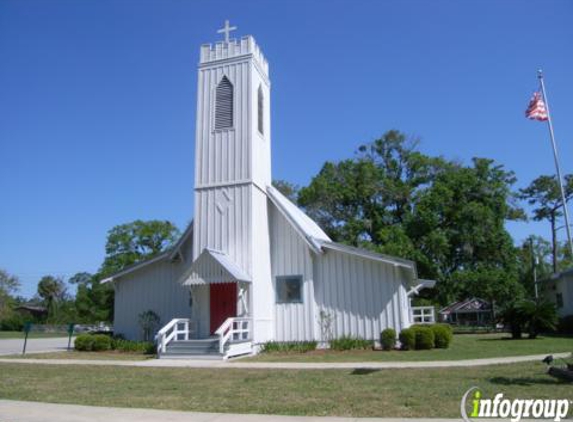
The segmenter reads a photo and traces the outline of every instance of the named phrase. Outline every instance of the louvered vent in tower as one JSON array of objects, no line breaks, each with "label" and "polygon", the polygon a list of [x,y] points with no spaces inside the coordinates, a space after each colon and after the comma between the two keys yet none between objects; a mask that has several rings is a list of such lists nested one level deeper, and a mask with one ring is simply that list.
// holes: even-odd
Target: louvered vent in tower
[{"label": "louvered vent in tower", "polygon": [[215,130],[232,128],[233,124],[233,86],[226,76],[224,76],[216,88],[216,99],[215,122]]}]

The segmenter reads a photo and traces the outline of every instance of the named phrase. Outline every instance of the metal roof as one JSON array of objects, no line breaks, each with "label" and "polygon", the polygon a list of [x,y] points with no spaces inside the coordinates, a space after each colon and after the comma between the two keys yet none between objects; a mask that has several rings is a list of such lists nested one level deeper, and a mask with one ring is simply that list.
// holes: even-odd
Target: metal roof
[{"label": "metal roof", "polygon": [[251,282],[251,277],[242,269],[225,253],[217,250],[206,248],[201,254],[193,263],[190,268],[180,280],[181,284],[186,285],[201,285],[215,283],[238,282]]},{"label": "metal roof", "polygon": [[309,217],[300,209],[275,188],[271,186],[267,186],[267,192],[268,196],[277,208],[297,230],[315,251],[316,252],[321,253],[320,242],[330,242],[331,240],[325,232]]}]

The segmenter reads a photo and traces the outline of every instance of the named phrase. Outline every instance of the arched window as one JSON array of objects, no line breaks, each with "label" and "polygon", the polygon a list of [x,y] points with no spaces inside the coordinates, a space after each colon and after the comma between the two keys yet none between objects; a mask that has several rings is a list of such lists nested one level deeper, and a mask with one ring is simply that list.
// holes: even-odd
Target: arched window
[{"label": "arched window", "polygon": [[264,134],[264,96],[262,88],[262,86],[259,86],[258,91],[258,131],[262,134]]},{"label": "arched window", "polygon": [[226,129],[233,127],[233,86],[226,76],[224,76],[216,88],[216,97],[215,120],[215,130]]}]

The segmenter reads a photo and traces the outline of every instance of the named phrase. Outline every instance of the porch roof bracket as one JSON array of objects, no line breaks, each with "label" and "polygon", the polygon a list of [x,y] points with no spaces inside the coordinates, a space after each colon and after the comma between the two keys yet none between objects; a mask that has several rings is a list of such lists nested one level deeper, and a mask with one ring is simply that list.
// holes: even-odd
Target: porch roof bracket
[{"label": "porch roof bracket", "polygon": [[407,296],[409,297],[413,295],[417,295],[421,290],[428,288],[432,288],[435,286],[436,282],[437,281],[433,280],[418,279],[419,283],[413,287],[407,292]]}]

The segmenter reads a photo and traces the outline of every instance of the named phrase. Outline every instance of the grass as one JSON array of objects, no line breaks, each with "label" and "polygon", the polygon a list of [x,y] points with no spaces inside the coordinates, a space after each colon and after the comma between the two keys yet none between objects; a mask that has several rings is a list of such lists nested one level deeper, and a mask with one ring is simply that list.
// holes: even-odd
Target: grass
[{"label": "grass", "polygon": [[155,355],[147,355],[142,353],[110,351],[94,352],[79,352],[71,350],[73,351],[52,352],[42,353],[28,353],[25,355],[18,354],[3,356],[0,358],[17,359],[46,359],[50,360],[55,359],[94,360],[145,360],[155,358]]},{"label": "grass", "polygon": [[532,340],[525,338],[518,340],[511,340],[508,334],[467,334],[462,335],[454,335],[453,341],[449,349],[437,349],[421,351],[393,351],[361,350],[340,352],[329,350],[318,350],[306,353],[275,353],[263,354],[247,359],[252,361],[267,362],[352,362],[379,361],[413,361],[456,360],[545,354],[565,352],[573,352],[573,338],[552,336],[542,337]]},{"label": "grass", "polygon": [[546,375],[544,364],[537,362],[469,368],[366,370],[270,370],[220,369],[156,368],[81,366],[65,367],[48,365],[0,363],[0,398],[7,399],[104,406],[166,409],[211,412],[366,417],[459,417],[459,404],[463,393],[473,386],[479,386],[485,398],[501,392],[508,398],[571,398],[571,385],[562,383]]},{"label": "grass", "polygon": [[[57,333],[30,331],[28,338],[52,338],[66,337],[70,336],[64,332],[57,332]],[[25,334],[21,331],[0,331],[0,340],[5,339],[25,339]]]}]

